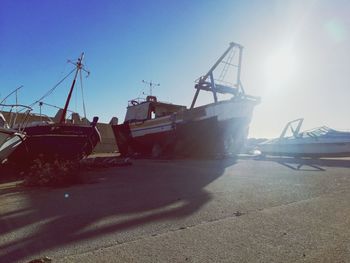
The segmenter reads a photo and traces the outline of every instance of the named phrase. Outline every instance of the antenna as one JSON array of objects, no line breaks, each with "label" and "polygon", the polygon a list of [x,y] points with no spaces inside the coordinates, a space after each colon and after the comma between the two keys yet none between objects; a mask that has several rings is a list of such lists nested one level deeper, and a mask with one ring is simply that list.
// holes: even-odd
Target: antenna
[{"label": "antenna", "polygon": [[149,82],[148,82],[144,80],[142,80],[142,83],[146,83],[144,84],[149,85],[150,93],[149,95],[152,96],[152,89],[157,86],[161,86],[160,85],[159,83],[156,84],[152,82],[152,80]]}]

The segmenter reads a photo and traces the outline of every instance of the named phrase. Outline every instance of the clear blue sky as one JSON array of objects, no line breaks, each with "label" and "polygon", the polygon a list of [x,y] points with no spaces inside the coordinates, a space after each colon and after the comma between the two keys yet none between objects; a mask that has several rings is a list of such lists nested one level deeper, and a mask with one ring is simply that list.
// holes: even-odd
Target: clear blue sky
[{"label": "clear blue sky", "polygon": [[[86,55],[86,66],[92,73],[84,82],[88,118],[96,115],[107,122],[115,115],[122,121],[124,117],[127,101],[148,90],[140,80],[152,80],[162,85],[153,91],[160,99],[189,106],[194,92],[194,80],[206,72],[232,40],[245,45],[242,78],[247,93],[262,96],[262,103],[256,108],[251,126],[250,137],[270,137],[278,135],[286,122],[294,118],[305,117],[305,129],[326,124],[335,128],[350,129],[350,86],[350,2],[345,0],[294,1],[183,1],[105,1],[58,0],[44,1],[34,0],[28,1],[2,0],[0,7],[0,98],[19,85],[24,85],[19,97],[21,103],[28,104],[39,98],[72,68],[66,61],[77,57],[83,50]],[[63,107],[70,83],[66,82],[46,102]],[[71,109],[81,111],[80,99],[73,98]],[[207,98],[200,98],[204,103]]]}]

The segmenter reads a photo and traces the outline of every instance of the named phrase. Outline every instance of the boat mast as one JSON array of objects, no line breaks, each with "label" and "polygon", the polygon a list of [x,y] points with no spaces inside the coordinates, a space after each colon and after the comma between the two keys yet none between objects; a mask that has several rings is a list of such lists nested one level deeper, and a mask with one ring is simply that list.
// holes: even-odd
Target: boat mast
[{"label": "boat mast", "polygon": [[65,123],[65,119],[68,108],[71,98],[72,94],[75,84],[79,72],[82,68],[82,61],[84,56],[84,52],[83,52],[77,62],[75,63],[76,67],[75,75],[71,86],[70,91],[67,98],[64,109],[63,110],[59,123]]}]

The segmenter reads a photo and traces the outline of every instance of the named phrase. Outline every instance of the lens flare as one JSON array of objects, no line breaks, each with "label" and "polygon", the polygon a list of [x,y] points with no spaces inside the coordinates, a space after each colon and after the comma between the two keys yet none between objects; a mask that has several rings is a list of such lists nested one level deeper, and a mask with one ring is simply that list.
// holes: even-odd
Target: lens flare
[{"label": "lens flare", "polygon": [[278,50],[267,58],[265,65],[265,74],[267,82],[268,87],[279,88],[284,88],[282,87],[288,84],[288,83],[295,74],[296,70],[296,57],[294,51],[290,48],[283,48]]}]

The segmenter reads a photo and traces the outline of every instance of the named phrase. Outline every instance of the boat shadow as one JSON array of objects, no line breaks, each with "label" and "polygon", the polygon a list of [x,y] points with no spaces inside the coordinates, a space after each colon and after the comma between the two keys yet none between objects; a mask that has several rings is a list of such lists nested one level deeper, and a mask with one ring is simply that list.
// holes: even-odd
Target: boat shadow
[{"label": "boat shadow", "polygon": [[276,162],[279,163],[279,164],[296,171],[326,171],[326,169],[322,168],[321,167],[314,164],[307,163],[303,161],[294,162],[278,161]]},{"label": "boat shadow", "polygon": [[[231,158],[222,160],[135,160],[131,166],[112,168],[104,168],[88,173],[86,184],[58,189],[29,189],[20,193],[19,199],[24,200],[27,205],[20,206],[16,203],[6,205],[7,211],[0,215],[1,226],[0,235],[4,238],[0,245],[0,262],[15,262],[36,256],[52,249],[56,250],[66,245],[89,242],[99,243],[98,239],[108,235],[113,235],[114,243],[130,241],[133,235],[139,235],[146,232],[151,235],[153,230],[159,228],[158,224],[163,221],[169,221],[176,228],[176,222],[184,223],[187,217],[195,213],[212,198],[208,191],[204,188],[223,174],[226,167],[234,165],[236,160]],[[7,193],[1,196],[5,202]],[[128,231],[132,232],[128,238]]]},{"label": "boat shadow", "polygon": [[293,170],[304,171],[326,171],[330,167],[346,168],[350,168],[350,158],[326,159],[321,159],[323,158],[317,159],[304,158],[282,157],[265,157],[263,158],[255,158],[255,160],[262,161],[271,161],[276,162],[280,164]]}]

